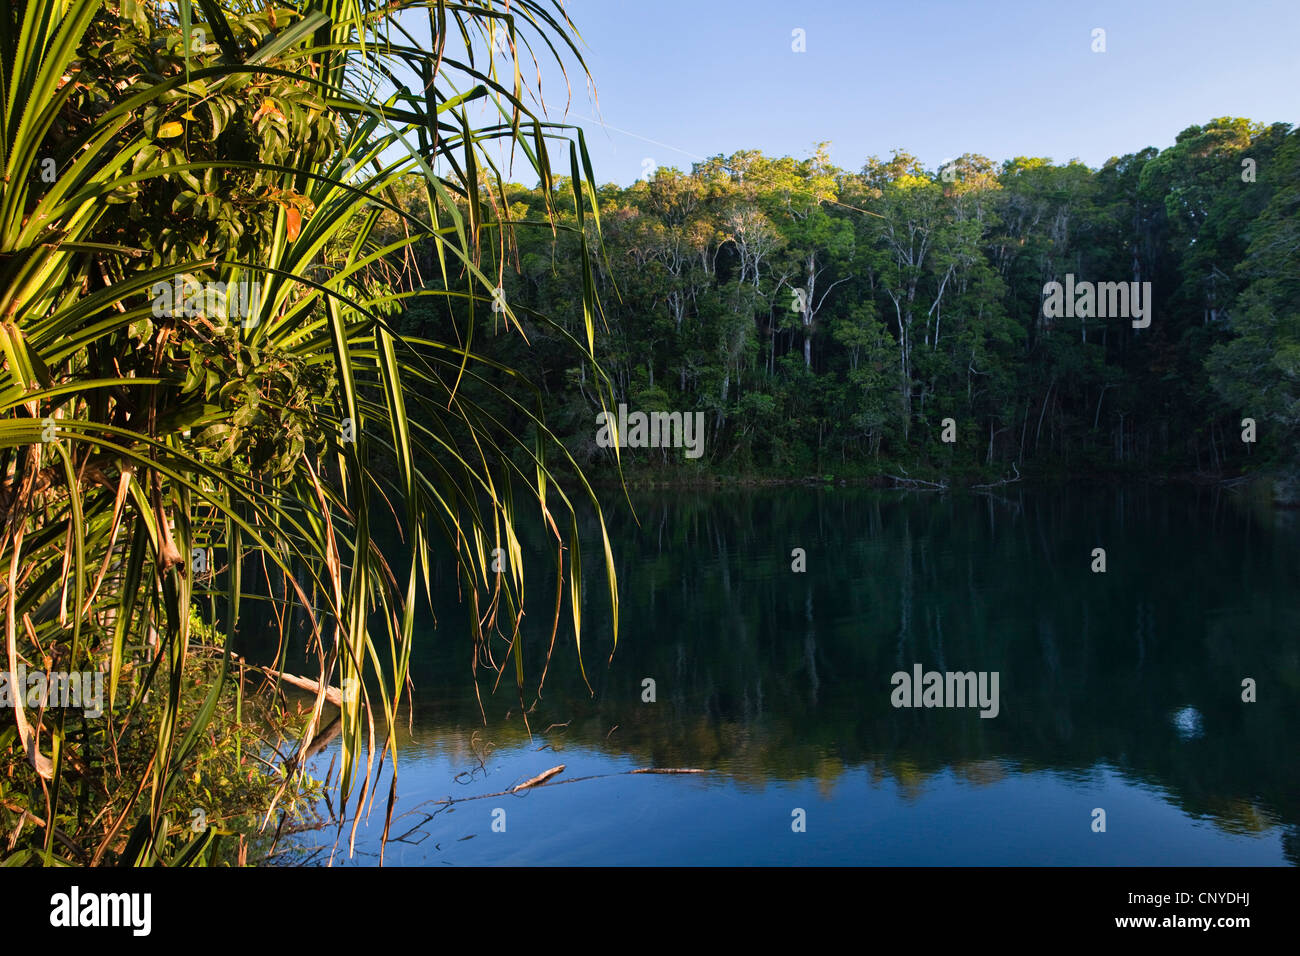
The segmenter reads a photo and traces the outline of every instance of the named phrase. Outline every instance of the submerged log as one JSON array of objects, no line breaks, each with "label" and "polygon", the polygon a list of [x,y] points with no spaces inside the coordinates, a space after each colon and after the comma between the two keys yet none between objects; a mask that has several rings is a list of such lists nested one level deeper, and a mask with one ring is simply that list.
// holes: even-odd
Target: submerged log
[{"label": "submerged log", "polygon": [[900,487],[924,490],[924,489],[947,490],[948,486],[946,481],[938,483],[909,477],[900,477],[891,474],[887,476],[895,482],[896,487]]},{"label": "submerged log", "polygon": [[629,771],[630,774],[696,774],[705,773],[706,771],[701,769],[685,768],[643,768]]}]

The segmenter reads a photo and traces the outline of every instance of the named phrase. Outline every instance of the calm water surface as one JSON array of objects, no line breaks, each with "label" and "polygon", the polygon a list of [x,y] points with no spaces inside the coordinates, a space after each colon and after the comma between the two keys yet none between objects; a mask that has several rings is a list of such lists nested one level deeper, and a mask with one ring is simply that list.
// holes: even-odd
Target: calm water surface
[{"label": "calm water surface", "polygon": [[[586,527],[583,659],[594,697],[583,682],[571,633],[558,639],[540,701],[534,692],[550,633],[554,572],[539,532],[527,540],[529,707],[527,729],[509,671],[496,692],[480,669],[486,726],[476,703],[454,578],[440,571],[436,630],[429,615],[413,666],[414,716],[400,731],[398,796],[387,865],[529,864],[1226,865],[1300,863],[1300,534],[1289,516],[1255,509],[1221,492],[1165,487],[1069,490],[1016,489],[1001,495],[936,496],[836,487],[705,493],[675,491],[634,496],[639,527],[626,512],[609,516],[623,599],[619,645],[613,657],[596,528]],[[976,709],[894,708],[891,675],[923,670],[998,672],[999,713],[989,720]],[[386,766],[373,814],[358,829],[356,855],[335,851],[334,865],[375,864],[389,779]],[[335,837],[333,830],[297,836],[302,858],[323,864]],[[549,784],[517,795],[464,799],[503,791],[561,763],[567,768]],[[701,769],[694,775],[627,774],[644,767]],[[1091,572],[1096,547],[1106,548],[1107,572]],[[1245,678],[1257,681],[1257,702],[1241,701]],[[791,571],[794,548],[806,551],[807,572]],[[1106,832],[1092,830],[1097,808],[1105,811]],[[645,679],[653,679],[656,701],[643,702]],[[323,774],[337,745],[317,758]]]}]

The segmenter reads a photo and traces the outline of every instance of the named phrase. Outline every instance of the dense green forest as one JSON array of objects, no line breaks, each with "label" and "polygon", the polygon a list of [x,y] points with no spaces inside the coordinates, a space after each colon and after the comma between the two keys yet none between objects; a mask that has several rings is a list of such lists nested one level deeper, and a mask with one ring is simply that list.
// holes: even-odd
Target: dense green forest
[{"label": "dense green forest", "polygon": [[[703,412],[706,432],[703,457],[691,461],[678,449],[623,449],[627,473],[868,476],[910,469],[908,475],[1077,475],[1111,471],[1209,477],[1261,471],[1295,478],[1300,333],[1296,304],[1300,281],[1300,133],[1285,125],[1221,117],[1183,131],[1173,145],[1111,159],[1099,169],[1026,156],[1000,163],[970,153],[931,171],[902,150],[852,172],[832,166],[824,143],[810,159],[773,158],[748,150],[697,163],[689,173],[662,167],[626,189],[609,184],[598,191],[600,235],[587,209],[585,242],[605,244],[593,267],[603,309],[595,351],[620,403],[644,411]],[[581,328],[582,233],[554,234],[544,218],[548,202],[575,219],[572,190],[559,178],[545,188],[509,187],[510,219],[542,226],[515,230],[516,243],[497,249],[504,300],[527,336],[504,335],[510,314],[480,310],[474,346],[541,386],[548,421],[581,463],[613,465],[614,455],[596,445],[598,400],[566,340],[527,318],[534,311]],[[1145,329],[1121,318],[1047,317],[1043,289],[1071,275],[1081,281],[1150,283],[1152,309]],[[446,329],[448,309],[439,302],[408,311],[405,329],[425,335]]]}]

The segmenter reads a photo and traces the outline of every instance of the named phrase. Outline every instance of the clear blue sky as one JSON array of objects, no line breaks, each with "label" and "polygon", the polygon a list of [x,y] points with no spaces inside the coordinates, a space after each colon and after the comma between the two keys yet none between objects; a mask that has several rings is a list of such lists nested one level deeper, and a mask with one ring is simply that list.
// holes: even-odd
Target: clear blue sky
[{"label": "clear blue sky", "polygon": [[[1300,124],[1300,0],[1122,0],[1099,2],[1060,0],[909,0],[887,3],[865,0],[566,0],[565,6],[582,35],[598,99],[598,113],[586,89],[576,84],[567,119],[585,127],[597,181],[627,184],[641,176],[644,158],[688,170],[693,159],[753,147],[773,155],[808,156],[818,141],[830,140],[835,164],[856,171],[869,155],[887,156],[895,146],[913,152],[930,168],[968,151],[1000,161],[1021,154],[1092,164],[1151,145],[1164,148],[1185,127],[1224,115]],[[557,72],[544,70],[546,99],[553,120],[563,117],[564,92]],[[1092,52],[1092,30],[1106,29],[1106,53]],[[806,31],[806,53],[792,52],[792,30]]]}]

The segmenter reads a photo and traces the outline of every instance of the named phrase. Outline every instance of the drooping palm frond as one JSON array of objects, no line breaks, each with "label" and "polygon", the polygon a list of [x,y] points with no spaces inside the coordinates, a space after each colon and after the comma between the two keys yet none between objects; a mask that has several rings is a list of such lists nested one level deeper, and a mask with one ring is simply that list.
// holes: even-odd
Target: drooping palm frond
[{"label": "drooping palm frond", "polygon": [[[99,730],[71,733],[65,717],[15,707],[17,735],[46,808],[42,858],[56,860],[59,804],[81,799],[76,780],[138,726],[146,697],[165,698],[146,778],[116,780],[96,844],[77,848],[88,859],[200,861],[212,833],[178,843],[168,815],[172,793],[218,704],[241,611],[251,601],[272,605],[283,634],[304,621],[319,663],[319,690],[297,754],[309,753],[331,682],[359,692],[343,694],[341,789],[364,803],[377,750],[376,727],[393,728],[407,682],[417,606],[438,551],[454,554],[474,617],[475,663],[490,634],[504,632],[522,689],[519,614],[524,594],[516,492],[525,489],[554,535],[558,571],[570,579],[572,625],[580,646],[580,573],[574,504],[553,478],[551,453],[582,477],[545,425],[535,388],[474,353],[473,328],[489,304],[517,329],[525,318],[495,295],[509,242],[504,176],[487,153],[490,143],[507,143],[549,188],[554,182],[547,144],[558,138],[569,145],[570,182],[586,257],[585,215],[599,215],[582,136],[540,114],[522,77],[535,47],[582,65],[575,34],[561,8],[539,2],[328,2],[279,7],[212,0],[174,4],[18,0],[3,27],[0,101],[0,499],[6,516],[0,534],[7,668],[43,659],[64,670],[107,669],[110,704]],[[222,667],[197,710],[181,708],[191,646],[191,606],[219,607],[226,638]],[[402,335],[399,312],[420,296],[446,303],[448,339]],[[550,325],[590,359],[598,308],[590,268],[584,270],[582,331]],[[402,554],[380,551],[371,534],[389,519],[401,527]],[[531,428],[517,438],[476,396],[487,395]],[[417,210],[398,195],[414,174],[423,194]],[[617,632],[617,587],[606,535],[607,579]],[[436,262],[436,274],[413,279],[421,254]],[[493,547],[510,555],[503,572],[490,569]]]}]

